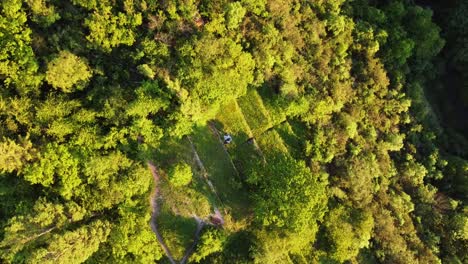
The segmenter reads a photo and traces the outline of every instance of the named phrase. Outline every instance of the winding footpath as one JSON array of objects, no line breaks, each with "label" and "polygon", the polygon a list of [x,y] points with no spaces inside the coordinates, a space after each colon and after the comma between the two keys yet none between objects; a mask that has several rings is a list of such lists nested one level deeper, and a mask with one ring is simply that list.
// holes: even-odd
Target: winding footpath
[{"label": "winding footpath", "polygon": [[180,264],[185,264],[190,256],[194,252],[195,248],[199,241],[201,232],[203,228],[207,223],[203,221],[203,220],[196,216],[194,216],[195,221],[196,219],[197,224],[197,228],[195,233],[194,240],[192,244],[187,250],[184,256],[180,262]]},{"label": "winding footpath", "polygon": [[[159,174],[158,169],[154,163],[150,161],[147,161],[147,165],[153,177],[154,187],[150,196],[151,216],[150,222],[151,228],[168,259],[171,264],[176,264],[177,262],[172,255],[163,238],[158,229],[158,224],[156,220],[159,215],[160,207],[158,200],[161,200],[159,185],[161,178]],[[206,225],[224,226],[224,221],[223,216],[216,205],[213,205],[214,209],[214,214],[210,217],[217,220],[218,224],[207,222],[195,215],[193,217],[197,223],[197,227],[192,244],[186,251],[183,258],[181,259],[180,264],[185,264],[193,253],[200,239],[201,232]],[[188,137],[195,159],[195,160],[211,190],[221,203],[222,202],[212,183],[208,178],[208,173],[200,158],[190,137]],[[143,141],[139,138],[139,142]],[[228,155],[227,150],[225,150]]]},{"label": "winding footpath", "polygon": [[159,174],[155,165],[151,161],[147,161],[147,165],[150,170],[153,177],[154,183],[154,188],[152,193],[150,197],[150,203],[152,211],[150,222],[151,228],[155,234],[159,242],[171,264],[175,264],[177,263],[174,259],[158,230],[157,222],[156,220],[159,214],[159,206],[157,200],[161,200],[160,193],[159,182],[160,178]]},{"label": "winding footpath", "polygon": [[[157,239],[164,251],[171,264],[177,264],[177,261],[175,261],[169,249],[165,243],[162,236],[159,232],[157,222],[156,220],[160,212],[160,206],[158,200],[161,200],[159,184],[160,178],[157,167],[151,161],[147,161],[147,165],[153,177],[154,183],[154,188],[152,193],[150,196],[150,203],[152,211],[150,222],[151,228],[156,235]],[[185,264],[193,253],[200,239],[201,233],[205,225],[213,225],[207,222],[195,215],[193,217],[197,223],[197,227],[196,231],[194,235],[194,240],[191,246],[187,249],[185,254],[183,258],[181,259],[180,264]],[[212,217],[219,219],[221,227],[224,223],[224,220],[220,212],[216,206],[214,206],[215,213]],[[198,164],[206,174],[206,170],[198,156],[198,154],[195,150],[195,154]],[[205,178],[212,189],[213,192],[217,195],[216,191],[205,174]]]}]

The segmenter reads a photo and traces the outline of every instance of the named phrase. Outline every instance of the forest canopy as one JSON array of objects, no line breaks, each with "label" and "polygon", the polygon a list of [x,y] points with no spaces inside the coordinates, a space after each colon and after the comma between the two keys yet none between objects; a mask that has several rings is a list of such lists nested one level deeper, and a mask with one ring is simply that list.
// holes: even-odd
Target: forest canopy
[{"label": "forest canopy", "polygon": [[411,263],[468,263],[468,78],[467,0],[433,1],[322,0],[310,1],[280,0],[163,0],[3,0],[0,5],[0,263]]}]

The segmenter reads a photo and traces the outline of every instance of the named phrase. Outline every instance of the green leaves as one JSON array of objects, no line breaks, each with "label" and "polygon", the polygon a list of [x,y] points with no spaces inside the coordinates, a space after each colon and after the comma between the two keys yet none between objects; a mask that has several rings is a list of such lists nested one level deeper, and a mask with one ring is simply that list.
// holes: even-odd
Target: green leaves
[{"label": "green leaves", "polygon": [[[178,73],[178,77],[181,81],[183,90],[179,92],[181,94],[180,99],[182,103],[182,112],[196,122],[202,122],[212,118],[218,109],[220,104],[224,103],[241,96],[246,93],[247,87],[253,80],[252,72],[254,65],[251,55],[243,51],[241,46],[228,38],[216,38],[210,35],[205,35],[192,43],[186,43],[180,50],[184,63],[180,65],[180,69]],[[183,96],[184,90],[188,93],[187,97]]]},{"label": "green leaves", "polygon": [[47,27],[54,23],[56,20],[60,19],[60,15],[55,11],[55,8],[52,4],[48,3],[47,4],[48,0],[28,0],[30,1],[26,1],[33,14],[33,16],[32,20],[39,24],[44,26]]},{"label": "green leaves", "polygon": [[133,261],[140,263],[151,263],[162,258],[163,256],[163,251],[157,241],[156,237],[149,226],[150,216],[149,209],[142,200],[142,204],[137,205],[133,204],[124,204],[120,206],[118,211],[119,215],[119,221],[113,221],[113,227],[110,233],[106,246],[102,247],[99,253],[107,257],[114,263],[127,263]]},{"label": "green leaves", "polygon": [[31,46],[31,31],[26,24],[27,18],[26,14],[22,9],[22,1],[16,0],[8,0],[2,2],[0,16],[0,30],[1,34],[0,49],[0,80],[8,87],[15,87],[20,94],[25,94],[36,90],[40,84],[42,78],[37,73],[39,67]]},{"label": "green leaves", "polygon": [[98,7],[89,18],[86,19],[85,24],[89,29],[91,33],[87,36],[87,40],[91,42],[94,47],[103,49],[104,51],[109,52],[115,47],[123,44],[129,46],[135,42],[135,28],[142,24],[142,17],[140,13],[130,14],[120,13],[116,14],[112,13],[112,6],[103,5]]},{"label": "green leaves", "polygon": [[199,263],[208,256],[214,253],[222,251],[225,243],[226,243],[226,235],[223,230],[210,228],[204,232],[200,238],[200,242],[197,246],[195,253],[191,256],[190,260],[196,262],[194,263]]},{"label": "green leaves", "polygon": [[312,174],[303,161],[298,161],[286,155],[276,154],[265,164],[260,164],[248,174],[248,182],[257,188],[253,196],[256,202],[255,211],[255,217],[258,223],[265,226],[293,230],[297,230],[305,226],[314,225],[322,218],[326,208],[326,201],[325,188],[327,183],[324,181],[327,175]]},{"label": "green leaves", "polygon": [[87,81],[91,78],[92,74],[90,69],[86,62],[82,59],[68,51],[61,51],[53,60],[48,63],[47,67],[46,78],[47,82],[55,88],[67,93],[72,92],[75,90],[82,90],[85,86]]},{"label": "green leaves", "polygon": [[77,192],[76,188],[83,182],[79,176],[79,159],[76,153],[72,150],[63,145],[52,144],[48,144],[45,149],[44,152],[38,155],[38,161],[26,167],[24,174],[24,178],[33,184],[40,184],[46,187],[48,187],[55,183],[58,183],[58,191],[65,199],[69,199]]},{"label": "green leaves", "polygon": [[7,250],[2,251],[0,256],[5,259],[14,257],[16,253],[23,249],[26,245],[37,243],[37,241],[43,241],[43,238],[48,236],[52,231],[64,227],[70,220],[73,221],[81,220],[82,216],[76,213],[81,209],[75,204],[70,204],[70,206],[65,206],[61,204],[51,202],[42,197],[37,200],[31,208],[26,208],[30,210],[25,213],[18,212],[18,215],[8,220],[5,226],[4,233],[4,237],[0,244],[1,248]]},{"label": "green leaves", "polygon": [[169,174],[169,182],[175,187],[180,187],[188,185],[191,182],[192,178],[192,173],[190,165],[186,163],[179,163],[177,164],[176,164],[170,169]]},{"label": "green leaves", "polygon": [[4,173],[7,172],[15,172],[18,174],[20,174],[25,166],[26,166],[27,162],[33,159],[35,155],[35,150],[32,146],[32,144],[27,136],[26,138],[20,138],[20,142],[19,144],[12,140],[11,139],[3,138],[2,142],[0,142],[0,172]]},{"label": "green leaves", "polygon": [[240,2],[233,2],[228,5],[227,10],[227,15],[226,13],[227,19],[227,28],[231,30],[238,28],[240,23],[241,23],[246,13],[246,9],[244,8]]},{"label": "green leaves", "polygon": [[369,246],[369,241],[371,238],[374,224],[372,216],[369,211],[357,210],[351,208],[347,208],[343,206],[339,206],[330,211],[325,221],[326,235],[328,237],[329,241],[327,252],[331,257],[341,263],[354,258],[359,254],[359,250]]},{"label": "green leaves", "polygon": [[97,251],[101,243],[106,241],[110,231],[110,223],[106,221],[96,220],[96,221],[72,231],[67,231],[62,234],[56,234],[51,237],[47,246],[48,247],[42,247],[33,252],[30,256],[27,257],[27,263],[64,263],[77,264],[82,263],[88,259],[93,253]]}]

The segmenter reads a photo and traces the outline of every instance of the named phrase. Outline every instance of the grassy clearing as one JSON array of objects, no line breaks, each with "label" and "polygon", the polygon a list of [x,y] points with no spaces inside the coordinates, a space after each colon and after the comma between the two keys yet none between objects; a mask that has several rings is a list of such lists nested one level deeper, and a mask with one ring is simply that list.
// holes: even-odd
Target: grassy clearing
[{"label": "grassy clearing", "polygon": [[242,185],[234,168],[231,163],[229,157],[224,150],[222,144],[216,136],[215,136],[207,125],[202,127],[196,127],[192,135],[192,139],[195,145],[195,147],[209,175],[209,178],[212,182],[224,206],[232,212],[234,217],[238,219],[244,215],[248,209],[248,198],[246,193],[242,189]]},{"label": "grassy clearing", "polygon": [[[176,214],[187,217],[191,217],[194,213],[200,217],[207,217],[216,203],[216,200],[202,176],[194,160],[192,149],[188,140],[183,139],[177,140],[169,140],[163,141],[156,155],[155,159],[160,168],[162,177],[160,182],[161,186],[161,194],[164,200],[164,204]],[[177,188],[170,185],[167,179],[166,173],[170,167],[180,161],[184,161],[191,166],[193,174],[192,181],[189,185]]]},{"label": "grassy clearing", "polygon": [[172,139],[164,138],[161,142],[160,146],[158,148],[154,157],[154,161],[162,168],[168,168],[179,161],[185,161],[189,164],[193,163],[192,162],[192,153],[191,149],[190,144],[186,139]]},{"label": "grassy clearing", "polygon": [[185,251],[193,242],[193,236],[196,230],[197,224],[193,218],[181,216],[176,214],[169,208],[163,202],[161,210],[159,217],[157,218],[157,222],[161,235],[172,254],[175,259],[180,259],[184,256]]},{"label": "grassy clearing", "polygon": [[192,181],[188,186],[178,187],[172,187],[166,179],[161,180],[161,195],[163,198],[164,205],[170,209],[175,214],[187,217],[191,217],[196,215],[202,218],[206,218],[212,213],[213,203],[210,191],[206,183],[198,177],[194,175],[195,176]]},{"label": "grassy clearing", "polygon": [[235,166],[240,173],[241,177],[245,176],[246,170],[251,164],[254,161],[261,158],[252,141],[248,140],[254,136],[246,120],[245,119],[241,109],[238,104],[238,102],[234,100],[224,107],[222,108],[215,121],[215,126],[221,132],[229,132],[233,137],[233,142],[226,146]]},{"label": "grassy clearing", "polygon": [[253,163],[257,161],[262,159],[261,155],[254,145],[252,141],[250,141],[236,146],[230,150],[231,157],[236,167],[239,171],[242,179],[245,179],[246,174],[249,167],[253,166]]},{"label": "grassy clearing", "polygon": [[240,108],[236,100],[232,100],[231,102],[221,107],[221,109],[216,118],[216,122],[215,122],[217,129],[221,132],[228,133],[233,136],[233,141],[231,145],[237,145],[241,144],[246,141],[253,136],[252,132],[244,117]]},{"label": "grassy clearing", "polygon": [[262,99],[258,93],[255,89],[250,89],[245,96],[238,99],[238,102],[241,109],[242,113],[254,136],[258,136],[268,129],[271,125],[270,118],[268,112],[263,104]]},{"label": "grassy clearing", "polygon": [[[161,208],[160,214],[157,220],[161,234],[164,240],[176,260],[182,258],[187,247],[191,245],[193,241],[193,236],[196,230],[196,222],[193,218],[194,214],[202,218],[208,218],[217,202],[213,194],[209,188],[195,162],[192,149],[190,143],[187,139],[172,139],[163,141],[158,149],[154,159],[157,163],[161,173],[160,188],[162,200],[160,204]],[[173,187],[169,182],[166,173],[170,167],[180,161],[184,161],[191,166],[193,174],[192,181],[189,185],[181,187]]]}]

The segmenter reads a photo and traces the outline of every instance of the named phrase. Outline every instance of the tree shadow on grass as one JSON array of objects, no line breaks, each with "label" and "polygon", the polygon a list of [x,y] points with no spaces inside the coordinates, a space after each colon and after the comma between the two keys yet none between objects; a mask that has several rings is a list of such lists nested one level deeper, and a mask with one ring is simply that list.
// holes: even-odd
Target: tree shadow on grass
[{"label": "tree shadow on grass", "polygon": [[161,234],[166,244],[173,255],[174,259],[180,259],[184,256],[185,251],[193,242],[194,235],[197,227],[196,221],[192,218],[177,215],[167,209],[163,208],[160,214],[156,220]]}]

